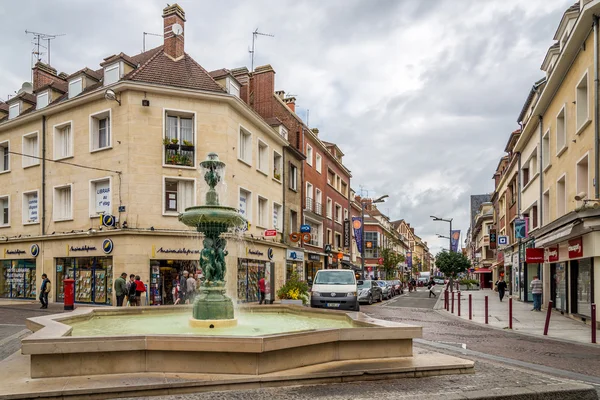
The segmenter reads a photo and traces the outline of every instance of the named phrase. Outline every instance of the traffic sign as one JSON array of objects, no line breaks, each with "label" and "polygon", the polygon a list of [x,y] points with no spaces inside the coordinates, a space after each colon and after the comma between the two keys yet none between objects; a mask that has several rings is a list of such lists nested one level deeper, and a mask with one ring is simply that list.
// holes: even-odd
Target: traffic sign
[{"label": "traffic sign", "polygon": [[267,237],[274,237],[278,234],[277,233],[276,229],[269,229],[264,231],[264,236]]},{"label": "traffic sign", "polygon": [[306,224],[302,224],[304,225],[301,225],[300,230],[301,233],[309,233],[311,232],[311,228],[310,225]]}]

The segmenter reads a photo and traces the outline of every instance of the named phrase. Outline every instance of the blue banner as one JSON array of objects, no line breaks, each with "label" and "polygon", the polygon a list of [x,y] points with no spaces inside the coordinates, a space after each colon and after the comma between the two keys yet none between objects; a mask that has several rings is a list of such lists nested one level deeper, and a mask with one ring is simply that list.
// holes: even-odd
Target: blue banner
[{"label": "blue banner", "polygon": [[362,218],[360,217],[352,217],[352,227],[353,225],[354,234],[357,246],[358,252],[362,254],[363,244],[363,227]]},{"label": "blue banner", "polygon": [[517,219],[514,221],[515,237],[517,239],[524,239],[528,237],[528,228],[527,219],[523,218],[521,219]]},{"label": "blue banner", "polygon": [[412,252],[406,252],[406,263],[408,267],[412,269]]},{"label": "blue banner", "polygon": [[460,237],[460,230],[452,230],[451,233],[451,252],[457,252],[458,250],[459,241]]}]

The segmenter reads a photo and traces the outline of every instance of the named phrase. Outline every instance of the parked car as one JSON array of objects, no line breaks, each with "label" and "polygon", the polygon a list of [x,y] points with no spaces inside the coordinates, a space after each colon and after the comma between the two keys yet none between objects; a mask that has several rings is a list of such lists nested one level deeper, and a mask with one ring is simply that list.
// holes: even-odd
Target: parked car
[{"label": "parked car", "polygon": [[382,288],[378,285],[378,281],[370,280],[358,281],[358,282],[358,301],[362,303],[366,303],[371,304],[375,301],[379,301],[379,302],[383,300]]},{"label": "parked car", "polygon": [[359,311],[359,303],[356,278],[353,270],[319,270],[314,279],[311,291],[311,296],[310,305],[314,308],[330,308]]},{"label": "parked car", "polygon": [[445,280],[441,278],[434,278],[434,281],[436,285],[443,285],[445,284]]},{"label": "parked car", "polygon": [[399,280],[387,280],[389,281],[385,281],[390,285],[391,291],[391,296],[393,297],[402,293],[402,289],[401,284]]},{"label": "parked car", "polygon": [[382,297],[386,300],[390,299],[392,296],[391,292],[392,292],[391,286],[385,281],[377,281],[377,283],[380,287],[382,291]]}]

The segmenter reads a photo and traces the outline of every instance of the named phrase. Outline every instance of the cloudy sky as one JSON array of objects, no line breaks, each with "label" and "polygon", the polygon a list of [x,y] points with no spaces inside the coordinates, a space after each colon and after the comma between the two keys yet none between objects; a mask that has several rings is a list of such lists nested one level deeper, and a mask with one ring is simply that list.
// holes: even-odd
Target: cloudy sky
[{"label": "cloudy sky", "polygon": [[[492,175],[511,131],[517,128],[516,119],[533,82],[543,76],[539,68],[564,10],[574,0],[361,0],[293,0],[213,1],[179,1],[186,13],[186,51],[208,70],[251,65],[248,51],[255,28],[276,37],[259,37],[256,43],[255,65],[271,64],[277,72],[276,89],[296,95],[300,115],[310,109],[310,127],[319,127],[321,139],[337,143],[345,153],[344,163],[353,171],[352,188],[372,197],[388,193],[390,200],[380,208],[393,219],[406,218],[435,253],[448,242],[436,237],[436,233],[447,234],[448,224],[431,222],[429,215],[455,219],[454,227],[467,231],[470,194],[493,191]],[[71,73],[85,66],[96,69],[104,57],[122,51],[133,56],[142,50],[143,32],[162,33],[162,1],[22,1],[0,2],[0,99],[4,100],[30,78],[32,39],[24,30],[67,35],[52,41],[51,64],[60,71]],[[162,44],[162,38],[147,36],[148,49]]]}]

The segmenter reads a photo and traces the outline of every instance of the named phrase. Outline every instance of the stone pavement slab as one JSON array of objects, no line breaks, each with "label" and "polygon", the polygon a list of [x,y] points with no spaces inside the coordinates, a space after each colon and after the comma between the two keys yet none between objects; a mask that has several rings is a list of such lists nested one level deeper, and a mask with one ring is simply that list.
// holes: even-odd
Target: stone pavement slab
[{"label": "stone pavement slab", "polygon": [[[461,316],[462,320],[468,320],[468,296],[472,295],[472,322],[485,324],[485,296],[488,296],[488,326],[503,329],[509,329],[509,301],[507,295],[501,303],[497,293],[492,290],[484,290],[465,291],[461,292]],[[547,337],[555,339],[587,344],[591,344],[591,326],[563,315],[559,312],[552,310],[550,320],[549,329]],[[540,311],[531,311],[533,305],[513,299],[513,332],[545,337],[543,334],[546,316],[546,310]],[[436,304],[435,309],[450,315],[450,311],[444,311],[443,294]],[[458,317],[458,295],[455,291],[454,315]],[[600,330],[597,330],[597,337],[600,338]],[[451,293],[448,299],[451,303]]]}]

